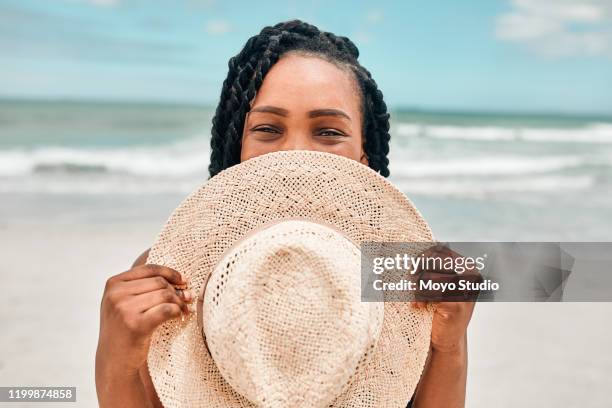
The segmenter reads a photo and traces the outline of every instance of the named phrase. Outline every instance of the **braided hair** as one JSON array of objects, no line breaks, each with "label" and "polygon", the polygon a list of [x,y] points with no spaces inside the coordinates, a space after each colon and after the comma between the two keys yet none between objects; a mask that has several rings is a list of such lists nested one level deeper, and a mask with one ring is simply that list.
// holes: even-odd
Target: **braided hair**
[{"label": "braided hair", "polygon": [[329,32],[320,31],[317,27],[299,20],[292,20],[263,28],[260,33],[248,39],[242,50],[228,61],[229,72],[223,84],[219,103],[212,121],[211,156],[209,171],[211,178],[223,170],[240,162],[242,134],[245,118],[251,103],[263,82],[264,78],[274,64],[287,52],[300,52],[318,57],[342,67],[348,68],[355,77],[361,97],[363,140],[363,147],[370,167],[385,177],[389,175],[388,165],[389,139],[389,114],[381,92],[378,88],[369,71],[358,63],[359,52],[354,43],[346,37],[335,35]]}]

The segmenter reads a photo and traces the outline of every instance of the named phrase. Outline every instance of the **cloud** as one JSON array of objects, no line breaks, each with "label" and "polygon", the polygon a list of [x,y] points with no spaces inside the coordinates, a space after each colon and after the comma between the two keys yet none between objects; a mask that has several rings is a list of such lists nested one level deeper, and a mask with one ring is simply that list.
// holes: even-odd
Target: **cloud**
[{"label": "cloud", "polygon": [[512,10],[498,17],[496,24],[496,37],[502,40],[519,44],[542,56],[553,58],[577,56],[607,56],[612,57],[612,0],[512,0]]},{"label": "cloud", "polygon": [[367,22],[371,24],[377,24],[383,21],[384,16],[381,10],[378,10],[374,9],[376,10],[371,10],[367,13],[366,18]]},{"label": "cloud", "polygon": [[360,28],[356,31],[351,34],[351,39],[359,45],[367,44],[372,43],[375,37],[374,32],[376,28],[379,24],[383,22],[384,16],[382,10],[378,9],[372,9],[367,11],[363,17],[365,21],[365,24],[360,24]]},{"label": "cloud", "polygon": [[228,33],[232,30],[232,26],[228,21],[224,20],[214,20],[206,23],[205,27],[205,31],[209,34],[216,35],[220,35]]}]

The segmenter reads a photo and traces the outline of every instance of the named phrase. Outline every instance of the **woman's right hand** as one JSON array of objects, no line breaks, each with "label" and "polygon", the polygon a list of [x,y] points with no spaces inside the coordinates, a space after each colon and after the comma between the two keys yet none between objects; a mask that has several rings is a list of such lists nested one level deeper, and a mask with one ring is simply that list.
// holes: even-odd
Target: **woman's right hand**
[{"label": "woman's right hand", "polygon": [[146,362],[151,335],[161,323],[189,313],[188,305],[193,299],[193,295],[187,290],[177,290],[175,286],[184,286],[186,283],[180,273],[172,269],[156,265],[140,265],[108,279],[101,302],[99,342],[96,357],[96,382],[100,400],[105,399],[116,391],[121,394],[120,378],[130,383],[129,379],[138,379],[138,372]]}]

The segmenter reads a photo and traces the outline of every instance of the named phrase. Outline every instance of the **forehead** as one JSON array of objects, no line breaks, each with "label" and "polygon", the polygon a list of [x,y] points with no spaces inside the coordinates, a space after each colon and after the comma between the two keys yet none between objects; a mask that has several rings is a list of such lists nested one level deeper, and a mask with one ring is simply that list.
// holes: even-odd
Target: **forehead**
[{"label": "forehead", "polygon": [[357,91],[357,85],[353,76],[349,71],[341,68],[334,64],[317,57],[297,54],[289,54],[284,56],[273,66],[265,77],[261,87],[257,93],[253,106],[271,105],[284,108],[290,111],[310,110],[324,108],[335,108],[358,113],[360,106],[360,97]]}]

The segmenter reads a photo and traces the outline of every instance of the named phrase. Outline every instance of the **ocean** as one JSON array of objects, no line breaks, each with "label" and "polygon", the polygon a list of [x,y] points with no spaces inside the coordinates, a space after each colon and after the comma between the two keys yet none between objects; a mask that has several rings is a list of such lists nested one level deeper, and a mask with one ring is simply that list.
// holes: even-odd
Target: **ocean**
[{"label": "ocean", "polygon": [[[612,239],[612,117],[404,111],[391,111],[392,139],[390,158],[391,180],[415,203],[431,225],[436,238],[443,240],[581,240],[604,241]],[[163,222],[173,208],[190,192],[207,179],[210,125],[213,112],[212,107],[150,104],[0,101],[0,224],[49,222],[72,223],[143,219]]]}]

